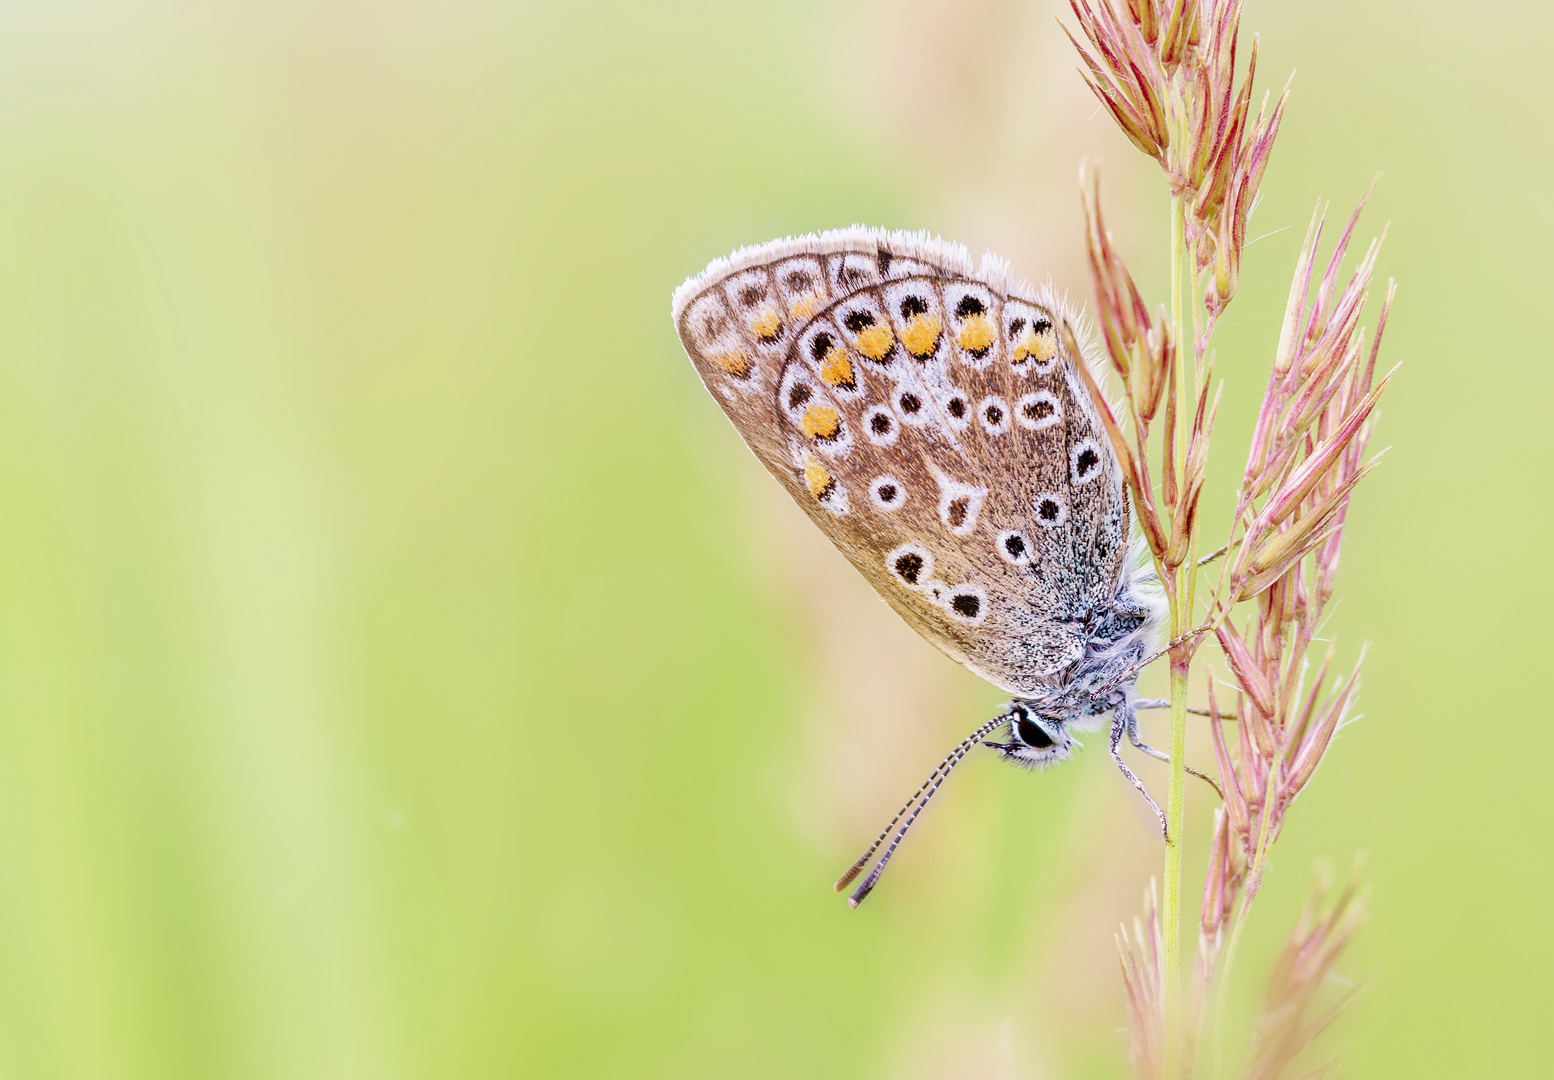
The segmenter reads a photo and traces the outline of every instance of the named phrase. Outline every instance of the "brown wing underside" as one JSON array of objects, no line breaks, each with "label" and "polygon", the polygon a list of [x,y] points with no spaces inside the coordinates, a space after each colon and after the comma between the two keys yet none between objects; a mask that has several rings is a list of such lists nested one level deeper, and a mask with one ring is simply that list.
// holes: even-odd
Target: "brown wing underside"
[{"label": "brown wing underside", "polygon": [[1015,693],[1030,693],[1082,653],[1085,621],[1110,601],[1126,556],[1127,508],[1120,476],[1074,364],[1083,360],[1065,355],[1055,305],[1009,292],[997,273],[977,273],[952,250],[937,259],[931,246],[856,235],[843,250],[807,250],[792,243],[768,245],[723,271],[716,263],[677,306],[677,331],[706,386],[762,462],[895,610],[929,641],[994,684]]}]

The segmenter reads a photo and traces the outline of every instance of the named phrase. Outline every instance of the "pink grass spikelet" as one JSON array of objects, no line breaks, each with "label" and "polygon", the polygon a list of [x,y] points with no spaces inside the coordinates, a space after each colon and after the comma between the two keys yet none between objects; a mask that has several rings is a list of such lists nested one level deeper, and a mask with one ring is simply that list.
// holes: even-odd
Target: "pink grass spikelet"
[{"label": "pink grass spikelet", "polygon": [[[1317,261],[1325,217],[1319,204],[1301,248],[1225,544],[1201,560],[1201,505],[1222,386],[1215,385],[1214,329],[1238,290],[1249,225],[1288,103],[1289,86],[1252,109],[1259,50],[1255,35],[1237,72],[1241,0],[1071,0],[1082,78],[1130,142],[1160,166],[1172,201],[1171,302],[1151,308],[1125,264],[1102,218],[1098,168],[1081,181],[1097,325],[1122,396],[1112,404],[1099,387],[1100,374],[1081,369],[1124,474],[1137,521],[1170,609],[1172,716],[1166,862],[1159,905],[1152,887],[1141,923],[1118,937],[1131,1020],[1130,1051],[1136,1076],[1177,1078],[1222,1059],[1222,1017],[1237,946],[1291,804],[1308,788],[1357,702],[1364,650],[1349,675],[1334,681],[1332,646],[1312,672],[1309,654],[1333,594],[1351,497],[1381,456],[1367,453],[1378,404],[1392,373],[1376,377],[1379,348],[1394,294],[1389,282],[1372,335],[1361,324],[1385,234],[1370,243],[1346,278],[1342,272],[1364,200],[1352,215],[1324,266]],[[1244,1077],[1280,1076],[1352,995],[1314,1011],[1317,989],[1358,924],[1363,903],[1352,887],[1321,908],[1321,885],[1274,975]],[[1226,713],[1211,680],[1207,712],[1222,804],[1215,813],[1189,1000],[1183,1005],[1180,955],[1181,847],[1187,685],[1192,659],[1212,634],[1235,689]],[[1222,555],[1212,587],[1199,596],[1200,568]]]}]

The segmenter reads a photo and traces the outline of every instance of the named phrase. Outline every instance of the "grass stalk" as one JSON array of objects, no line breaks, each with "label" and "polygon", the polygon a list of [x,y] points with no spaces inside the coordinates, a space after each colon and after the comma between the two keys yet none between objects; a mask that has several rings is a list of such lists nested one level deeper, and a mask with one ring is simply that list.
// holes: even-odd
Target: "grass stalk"
[{"label": "grass stalk", "polygon": [[[1181,948],[1182,858],[1185,782],[1185,744],[1188,670],[1185,657],[1171,656],[1171,723],[1169,781],[1167,808],[1168,837],[1164,861],[1161,925],[1165,1011],[1165,1075],[1168,1080],[1177,1080],[1183,1071]],[[1172,197],[1171,230],[1170,316],[1176,341],[1182,341],[1182,263],[1185,244],[1185,198],[1178,193]],[[1176,583],[1169,591],[1173,640],[1191,629],[1191,587],[1185,582],[1196,570],[1190,566],[1178,569]],[[1168,433],[1176,448],[1175,461],[1180,468],[1186,464],[1187,410],[1184,404],[1175,411],[1176,422]],[[1178,402],[1187,403],[1185,362],[1176,364]]]},{"label": "grass stalk", "polygon": [[1282,762],[1282,754],[1268,774],[1261,825],[1252,863],[1247,872],[1235,919],[1219,970],[1216,989],[1212,1033],[1213,1079],[1220,1080],[1223,1074],[1224,1020],[1228,1002],[1230,982],[1236,956],[1251,905],[1259,889],[1265,859],[1271,840],[1272,807],[1278,796],[1277,781]]}]

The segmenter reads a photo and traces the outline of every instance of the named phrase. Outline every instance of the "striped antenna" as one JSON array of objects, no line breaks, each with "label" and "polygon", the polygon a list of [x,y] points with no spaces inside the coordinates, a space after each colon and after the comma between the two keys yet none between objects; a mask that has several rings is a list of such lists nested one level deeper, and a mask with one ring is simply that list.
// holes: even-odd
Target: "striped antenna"
[{"label": "striped antenna", "polygon": [[904,816],[905,820],[880,859],[859,887],[849,898],[849,906],[855,909],[876,885],[886,865],[923,808],[949,773],[970,751],[999,727],[1010,722],[1013,712],[998,716],[983,724],[956,746],[904,804],[865,852],[835,884],[835,890],[840,892],[861,873]]}]

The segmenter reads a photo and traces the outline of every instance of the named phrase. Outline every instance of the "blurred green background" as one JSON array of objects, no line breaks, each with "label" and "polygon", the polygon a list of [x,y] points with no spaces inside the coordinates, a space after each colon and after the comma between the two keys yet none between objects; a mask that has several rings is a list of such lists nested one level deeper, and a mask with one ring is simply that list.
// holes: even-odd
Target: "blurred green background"
[{"label": "blurred green background", "polygon": [[[1135,912],[1160,853],[1148,819],[1098,747],[1039,777],[979,757],[958,773],[874,900],[852,913],[828,886],[934,761],[1000,699],[898,624],[751,459],[697,382],[672,333],[668,297],[680,280],[740,244],[856,222],[941,232],[1087,297],[1075,174],[1080,157],[1105,158],[1111,227],[1158,298],[1166,217],[1157,178],[1086,96],[1048,0],[795,3],[57,2],[8,3],[0,13],[0,1069],[4,1077],[1121,1077],[1126,1069],[1113,929]],[[1250,1003],[1307,890],[1313,859],[1368,853],[1373,915],[1340,969],[1374,984],[1331,1039],[1357,1076],[1547,1076],[1554,1053],[1548,614],[1549,475],[1550,13],[1542,5],[1253,0],[1243,26],[1262,32],[1261,86],[1299,70],[1239,294],[1217,343],[1228,392],[1211,480],[1222,513],[1264,377],[1295,250],[1319,195],[1341,216],[1384,169],[1361,239],[1393,222],[1381,271],[1402,285],[1383,355],[1402,362],[1376,441],[1396,448],[1356,499],[1333,630],[1343,663],[1372,640],[1362,710],[1293,814],[1252,927],[1237,996]],[[1201,876],[1208,803],[1194,791],[1188,867]]]}]

